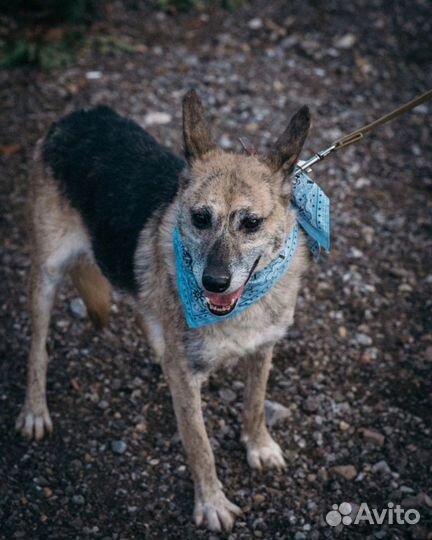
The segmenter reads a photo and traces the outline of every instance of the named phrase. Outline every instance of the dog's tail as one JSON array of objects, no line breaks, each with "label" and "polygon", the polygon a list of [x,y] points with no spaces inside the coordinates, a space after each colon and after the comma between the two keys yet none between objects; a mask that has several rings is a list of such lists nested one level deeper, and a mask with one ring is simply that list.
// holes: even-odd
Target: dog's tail
[{"label": "dog's tail", "polygon": [[108,324],[111,299],[111,287],[109,283],[95,264],[85,259],[80,259],[74,266],[71,271],[71,275],[73,282],[77,289],[87,308],[88,314],[94,325],[99,330]]}]

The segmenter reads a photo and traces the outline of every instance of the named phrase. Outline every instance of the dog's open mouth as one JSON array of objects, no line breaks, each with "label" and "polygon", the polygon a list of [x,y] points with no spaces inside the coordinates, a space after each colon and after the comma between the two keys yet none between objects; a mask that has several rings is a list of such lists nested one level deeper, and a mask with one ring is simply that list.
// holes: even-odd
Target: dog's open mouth
[{"label": "dog's open mouth", "polygon": [[237,305],[245,288],[256,268],[260,259],[260,255],[254,263],[244,284],[238,289],[232,293],[226,294],[213,293],[208,291],[204,292],[208,307],[211,313],[218,316],[223,316],[232,312]]},{"label": "dog's open mouth", "polygon": [[212,293],[208,291],[205,291],[205,295],[207,302],[209,310],[214,314],[220,316],[226,315],[232,312],[235,308],[241,296],[244,289],[244,285],[234,292],[229,294],[224,294]]}]

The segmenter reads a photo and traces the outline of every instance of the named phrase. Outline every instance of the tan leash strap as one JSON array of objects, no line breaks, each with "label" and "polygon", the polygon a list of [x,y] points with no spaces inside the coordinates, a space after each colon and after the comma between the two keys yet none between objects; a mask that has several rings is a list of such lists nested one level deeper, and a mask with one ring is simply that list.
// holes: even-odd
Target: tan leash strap
[{"label": "tan leash strap", "polygon": [[376,128],[400,116],[432,98],[432,89],[423,94],[372,122],[337,140],[329,147],[322,151],[317,153],[309,159],[303,162],[299,162],[298,168],[304,171],[308,170],[316,163],[322,160],[330,154],[357,142],[366,134]]},{"label": "tan leash strap", "polygon": [[432,99],[432,89],[423,94],[372,122],[361,128],[341,138],[334,142],[336,149],[346,147],[358,141],[366,134],[376,128],[394,119],[411,110],[421,104],[431,99]]}]

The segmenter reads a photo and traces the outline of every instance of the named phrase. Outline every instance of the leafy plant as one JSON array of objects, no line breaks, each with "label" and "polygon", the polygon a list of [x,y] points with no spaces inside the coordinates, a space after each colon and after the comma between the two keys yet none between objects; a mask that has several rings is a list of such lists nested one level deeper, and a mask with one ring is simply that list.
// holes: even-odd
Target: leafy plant
[{"label": "leafy plant", "polygon": [[31,17],[43,22],[52,21],[70,23],[75,23],[82,22],[89,19],[98,11],[100,0],[15,0],[13,3],[8,0],[0,0],[0,8],[2,12],[22,18]]},{"label": "leafy plant", "polygon": [[72,58],[72,54],[71,50],[65,43],[55,44],[48,44],[31,41],[20,40],[1,46],[0,61],[1,65],[7,67],[15,67],[24,65],[37,66],[45,70],[49,70],[68,65]]}]

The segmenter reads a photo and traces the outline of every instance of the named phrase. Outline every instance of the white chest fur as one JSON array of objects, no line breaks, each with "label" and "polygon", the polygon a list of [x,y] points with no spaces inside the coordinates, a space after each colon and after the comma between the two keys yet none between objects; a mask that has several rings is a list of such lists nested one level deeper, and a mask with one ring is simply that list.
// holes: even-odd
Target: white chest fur
[{"label": "white chest fur", "polygon": [[282,338],[293,321],[296,300],[300,279],[299,274],[289,272],[264,298],[237,317],[193,331],[188,340],[187,352],[191,366],[198,371],[206,371],[214,369],[222,364],[230,364],[242,357],[253,353],[264,346],[273,344]]}]

